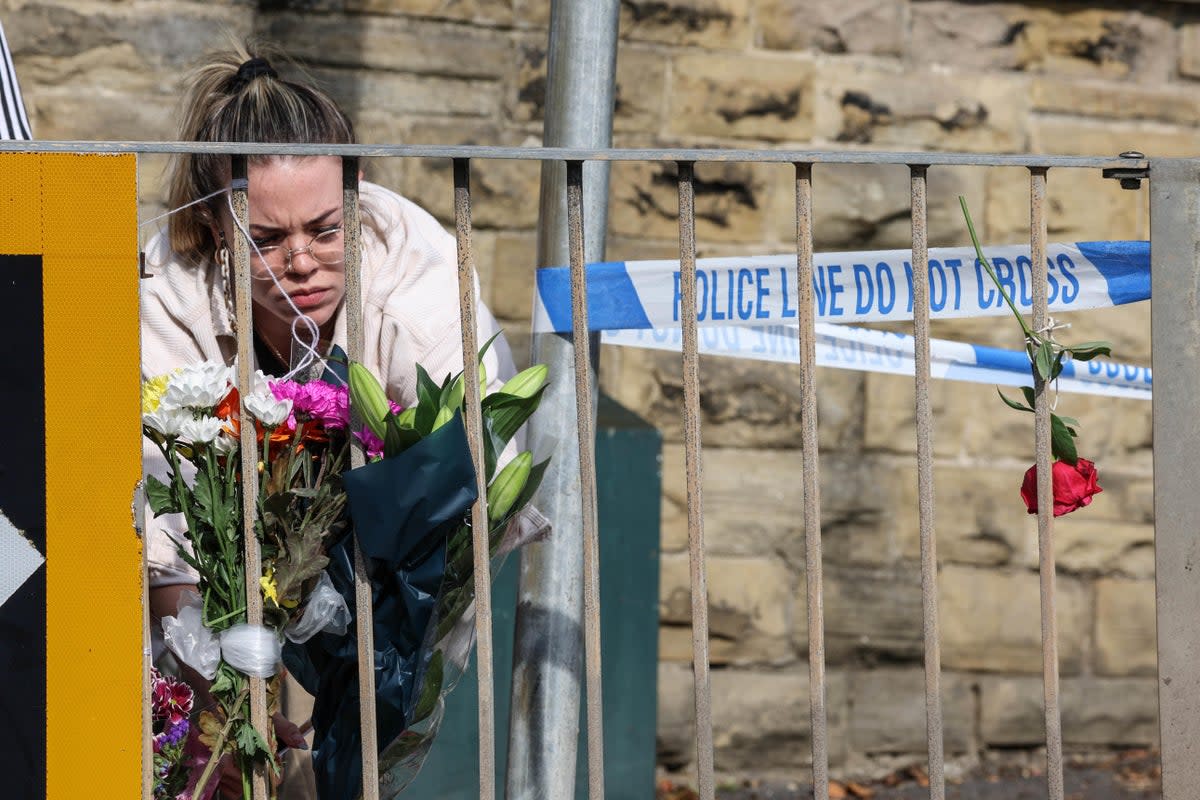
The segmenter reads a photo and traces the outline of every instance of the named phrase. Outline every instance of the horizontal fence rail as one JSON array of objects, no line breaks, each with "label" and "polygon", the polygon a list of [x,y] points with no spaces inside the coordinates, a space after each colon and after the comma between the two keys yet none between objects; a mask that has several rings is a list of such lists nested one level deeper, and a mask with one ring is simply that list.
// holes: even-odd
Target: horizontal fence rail
[{"label": "horizontal fence rail", "polygon": [[[593,441],[595,421],[588,371],[588,308],[583,236],[583,161],[656,161],[676,163],[682,305],[683,440],[685,456],[698,781],[701,800],[715,798],[707,584],[705,563],[699,358],[697,346],[695,164],[707,162],[792,163],[795,169],[795,215],[802,462],[801,484],[805,542],[811,761],[815,799],[829,798],[829,756],[818,431],[814,352],[816,338],[813,290],[814,208],[821,202],[812,181],[813,164],[903,165],[909,167],[912,248],[915,423],[929,797],[943,800],[945,783],[933,458],[934,413],[930,399],[930,314],[927,171],[930,166],[1024,167],[1028,169],[1034,331],[1047,327],[1047,175],[1056,168],[1101,170],[1113,177],[1153,178],[1154,162],[1137,154],[1113,158],[988,154],[721,150],[705,149],[604,149],[347,145],[268,145],[149,142],[0,142],[0,152],[173,153],[220,153],[234,156],[233,208],[244,224],[248,219],[245,158],[259,155],[334,156],[343,158],[349,352],[352,359],[362,358],[358,160],[367,157],[436,158],[453,160],[453,186],[468,432],[477,471],[482,461],[482,426],[478,405],[475,262],[471,223],[471,160],[509,159],[563,162],[566,166],[577,428],[560,432],[563,444],[578,449],[583,510],[585,658],[590,800],[604,797],[600,641],[599,550]],[[1051,800],[1063,799],[1063,762],[1056,618],[1050,402],[1046,381],[1035,380],[1035,452],[1038,471],[1038,527],[1047,789]],[[478,645],[480,798],[495,797],[495,734],[487,514],[483,490],[473,509],[476,627]],[[365,798],[379,797],[373,695],[371,596],[361,553],[356,553]],[[249,252],[243,237],[236,237],[234,253],[238,279],[240,384],[250,381],[251,344]],[[1197,768],[1167,761],[1176,752],[1191,753],[1195,746],[1178,744],[1179,733],[1197,728],[1173,715],[1163,730],[1164,774],[1179,782],[1163,785],[1170,800],[1186,796],[1174,768],[1193,776]],[[1171,527],[1155,536],[1161,570],[1164,547],[1176,548],[1181,524],[1195,515],[1176,510],[1177,502],[1156,495],[1157,509],[1171,509]],[[1179,575],[1159,582],[1160,630],[1177,630],[1177,609],[1162,598],[1165,592],[1183,591]],[[1175,233],[1174,249],[1197,243],[1196,212],[1178,216],[1194,229]],[[258,564],[252,510],[245,512],[247,568]],[[265,733],[266,701],[261,679],[254,686],[255,724]],[[1160,651],[1172,653],[1172,668],[1194,651],[1164,642],[1160,633]],[[261,618],[261,602],[255,581],[248,581],[247,603]],[[254,453],[253,428],[242,428],[243,454]],[[1179,463],[1195,455],[1172,451],[1169,472],[1180,475]],[[246,497],[257,493],[255,469],[245,469]],[[1168,401],[1173,420],[1196,409]],[[255,775],[255,798],[266,797],[265,775]],[[1192,357],[1184,364],[1193,385],[1200,360]],[[1184,263],[1194,288],[1197,265]],[[1155,417],[1156,436],[1170,425]],[[1200,350],[1200,342],[1187,340],[1188,354]],[[1173,495],[1188,492],[1185,487],[1169,483]],[[1193,665],[1186,686],[1199,682]],[[1175,335],[1156,325],[1155,335]],[[1170,200],[1156,197],[1156,209]],[[1176,286],[1156,277],[1156,285]],[[357,447],[354,464],[363,463]]]}]

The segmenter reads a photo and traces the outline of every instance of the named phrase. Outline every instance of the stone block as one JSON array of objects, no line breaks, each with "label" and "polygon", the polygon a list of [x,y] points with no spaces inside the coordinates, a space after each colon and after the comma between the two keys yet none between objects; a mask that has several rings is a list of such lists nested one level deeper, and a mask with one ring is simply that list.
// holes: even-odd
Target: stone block
[{"label": "stone block", "polygon": [[[834,253],[839,250],[860,251],[891,249],[910,249],[912,244],[911,203],[911,183],[908,169],[901,165],[819,164],[813,167],[813,218],[814,244],[818,253]],[[983,170],[959,167],[934,167],[927,173],[927,236],[930,246],[961,245],[966,230],[958,200],[959,195],[966,197],[971,209],[984,207],[986,177]],[[772,234],[787,246],[782,252],[793,250],[795,239],[795,189],[793,180],[773,180],[770,185],[777,194],[772,216]]]},{"label": "stone block", "polygon": [[[709,556],[706,561],[710,645],[720,641],[721,647],[711,647],[710,660],[714,663],[777,663],[789,660],[794,656],[787,637],[791,630],[790,603],[794,580],[789,570],[778,560],[766,558],[740,558]],[[661,624],[688,630],[692,620],[689,558],[686,554],[665,554],[661,559],[660,618]],[[671,653],[679,656],[677,643],[672,642]]]},{"label": "stone block", "polygon": [[737,49],[749,44],[751,31],[748,23],[748,0],[624,0],[620,5],[619,29],[623,40],[656,42],[671,45],[698,45],[707,49]]},{"label": "stone block", "polygon": [[1179,74],[1187,78],[1195,79],[1200,77],[1200,24],[1193,23],[1184,25],[1179,30],[1179,53],[1177,67]]},{"label": "stone block", "polygon": [[903,48],[903,39],[896,33],[905,27],[905,5],[897,0],[849,0],[833,4],[820,0],[757,0],[755,16],[758,39],[765,48],[781,50],[813,50],[831,54],[860,53],[881,56],[899,56]]},{"label": "stone block", "polygon": [[696,744],[694,680],[691,664],[659,661],[657,673],[656,763],[670,770],[682,769],[695,760]]},{"label": "stone block", "polygon": [[915,566],[904,567],[860,568],[829,565],[824,573],[825,629],[828,662],[838,664],[857,659],[868,663],[908,661],[919,661],[922,651],[922,605],[919,568]]},{"label": "stone block", "polygon": [[513,20],[512,6],[514,0],[408,0],[400,5],[392,0],[344,0],[345,10],[351,12],[399,16],[428,17],[483,24],[510,25]]},{"label": "stone block", "polygon": [[1146,579],[1154,577],[1154,528],[1152,524],[1115,522],[1082,514],[1071,514],[1055,521],[1054,534],[1057,566],[1060,571],[1107,575],[1122,575],[1134,578]]},{"label": "stone block", "polygon": [[[963,566],[949,565],[942,568],[940,579],[940,611],[943,663],[946,668],[993,672],[1040,673],[1042,668],[1040,628],[1040,595],[1038,574],[1026,571],[996,571]],[[1056,582],[1057,622],[1060,668],[1063,675],[1078,673],[1082,665],[1084,640],[1090,617],[1087,592],[1081,581],[1059,575]]]},{"label": "stone block", "polygon": [[[1148,192],[1123,191],[1117,182],[1102,177],[1098,170],[1054,170],[1048,176],[1045,208],[1049,241],[1058,242],[1134,239],[1148,239]],[[973,212],[986,226],[981,235],[988,244],[1028,243],[1030,238],[1030,185],[1028,169],[996,168],[987,171],[987,204],[985,213]],[[1120,151],[1104,152],[1098,148],[1122,146],[1115,140],[1107,145],[1097,145],[1091,150],[1071,151],[1078,154],[1115,155]],[[1135,134],[1126,139],[1127,149],[1138,146]],[[1056,129],[1054,135],[1070,135],[1065,127]],[[1078,130],[1080,123],[1075,123],[1070,130]]]},{"label": "stone block", "polygon": [[922,61],[980,69],[1014,70],[1141,80],[1165,80],[1173,66],[1174,34],[1168,18],[1134,9],[1088,8],[1086,4],[1056,4],[1040,7],[1017,3],[992,3],[967,6],[948,0],[912,4],[912,56]]},{"label": "stone block", "polygon": [[[1061,681],[1059,700],[1064,745],[1077,747],[1152,746],[1157,742],[1157,685],[1153,678],[1117,678],[1077,677]],[[981,701],[980,725],[983,744],[995,747],[1036,747],[1045,744],[1044,693],[1042,679],[1035,677],[985,676],[980,679]]]},{"label": "stone block", "polygon": [[487,297],[493,312],[499,319],[528,321],[531,316],[535,287],[536,253],[537,249],[536,234],[532,232],[501,231],[496,233],[491,270],[492,277],[490,293]]},{"label": "stone block", "polygon": [[[1126,150],[1136,150],[1150,157],[1192,157],[1195,153],[1194,131],[1190,126],[1149,125],[1134,121],[1079,120],[1053,116],[1035,116],[1030,121],[1030,150],[1041,153],[1083,156],[1092,155],[1113,157]],[[1147,192],[1124,192],[1129,195],[1142,196]],[[1054,183],[1057,173],[1048,179],[1048,187]]]},{"label": "stone block", "polygon": [[545,28],[549,25],[551,9],[551,0],[513,0],[513,16],[515,25],[520,28]]},{"label": "stone block", "polygon": [[[772,196],[771,183],[784,175],[779,165],[740,163],[701,163],[696,166],[694,181],[696,239],[698,243],[724,242],[753,243],[765,238],[767,220],[764,212]],[[611,234],[674,242],[678,247],[679,235],[677,170],[672,162],[613,162],[610,183],[609,225]]]},{"label": "stone block", "polygon": [[1155,587],[1152,580],[1134,580],[1119,578],[1104,578],[1096,581],[1095,648],[1096,672],[1101,675],[1110,676],[1156,675],[1157,661]]},{"label": "stone block", "polygon": [[[720,772],[760,771],[768,764],[775,768],[795,770],[811,766],[810,683],[805,665],[783,672],[726,669],[711,672],[715,767]],[[829,673],[826,682],[826,700],[829,752],[831,764],[841,763],[845,758],[847,687],[844,675]]]},{"label": "stone block", "polygon": [[[228,32],[241,36],[250,34],[249,16],[240,10],[213,4],[192,3],[182,8],[170,4],[80,3],[74,1],[7,4],[4,21],[6,33],[23,89],[32,82],[40,82],[26,71],[29,58],[38,58],[46,65],[62,61],[69,63],[93,50],[102,51],[123,45],[133,48],[147,65],[170,65],[172,79],[178,78],[176,70],[197,60]],[[109,88],[135,85],[139,78],[153,76],[156,71],[146,65],[141,73],[127,76],[118,84],[108,84]],[[89,75],[82,73],[78,77],[87,81]],[[164,92],[172,87],[159,86]]]},{"label": "stone block", "polygon": [[[477,228],[516,229],[534,229],[537,223],[540,185],[540,162],[511,159],[472,159],[470,180],[472,224]],[[447,225],[454,225],[454,188],[452,163],[446,159],[419,159],[413,161],[407,173],[404,193]],[[478,122],[473,124],[451,123],[413,124],[409,134],[410,143],[454,145],[515,144],[519,134],[503,131],[488,123]]]},{"label": "stone block", "polygon": [[1200,108],[1197,104],[1196,88],[1167,86],[1162,88],[1094,80],[1073,80],[1040,75],[1031,82],[1033,110],[1057,114],[1076,114],[1093,117],[1166,122],[1181,125],[1195,125],[1200,122]]},{"label": "stone block", "polygon": [[[796,366],[762,361],[708,356],[700,358],[701,430],[705,446],[726,447],[795,448],[801,445],[799,371]],[[669,442],[682,440],[683,386],[680,355],[670,352],[624,349],[617,374],[609,374],[607,385],[614,397],[659,428]],[[860,434],[862,373],[839,370],[822,370],[817,381],[817,407],[819,446],[824,449],[839,449],[857,441]]]},{"label": "stone block", "polygon": [[1022,76],[983,73],[970,74],[937,69],[903,71],[896,67],[863,61],[836,59],[818,64],[814,135],[824,140],[869,145],[876,148],[937,149],[960,151],[1006,152],[1026,150],[1027,138],[1025,127],[1029,109],[1027,80]]},{"label": "stone block", "polygon": [[343,102],[346,111],[353,117],[365,110],[402,115],[419,116],[425,114],[464,117],[495,117],[500,105],[496,81],[477,79],[456,79],[367,70],[320,68],[312,71],[331,94]]},{"label": "stone block", "polygon": [[[311,14],[277,13],[264,15],[260,23],[262,34],[272,41],[288,42],[288,51],[293,57],[326,65],[401,72],[434,76],[492,79],[509,71],[512,60],[512,47],[508,39],[488,31],[461,26],[403,17],[348,15],[323,15],[319,22],[320,36],[313,36],[314,20]],[[469,51],[471,58],[462,58]]]},{"label": "stone block", "polygon": [[799,141],[808,139],[812,135],[813,113],[813,63],[797,57],[745,55],[688,54],[676,57],[671,67],[672,77],[669,93],[670,110],[667,126],[669,132],[676,135]]},{"label": "stone block", "polygon": [[[905,668],[885,667],[873,670],[851,670],[848,677],[851,750],[869,755],[922,755],[927,753],[925,689],[924,668]],[[944,749],[947,754],[961,754],[971,750],[975,712],[975,698],[970,677],[944,673],[941,677],[941,697]]]},{"label": "stone block", "polygon": [[[869,372],[866,377],[864,428],[864,445],[867,449],[916,454],[916,418],[914,381],[912,377]],[[930,381],[929,386],[929,398],[933,416],[938,422],[931,432],[931,442],[935,456],[949,457],[958,454],[965,444],[964,439],[970,423],[970,415],[961,413],[963,404],[956,396],[964,391],[959,383],[947,381]]]}]

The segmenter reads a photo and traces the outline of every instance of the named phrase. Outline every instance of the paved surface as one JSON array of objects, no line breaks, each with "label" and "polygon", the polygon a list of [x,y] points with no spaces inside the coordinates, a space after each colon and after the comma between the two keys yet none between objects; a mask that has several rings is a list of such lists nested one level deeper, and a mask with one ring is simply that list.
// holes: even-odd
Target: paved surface
[{"label": "paved surface", "polygon": [[[1159,763],[1157,753],[1146,751],[1129,751],[1096,763],[1069,763],[1064,769],[1064,794],[1066,800],[1161,800]],[[946,800],[1044,800],[1047,795],[1045,778],[1028,770],[982,768],[960,780],[946,785]],[[929,793],[926,783],[912,773],[895,775],[883,781],[831,784],[830,797],[851,800],[927,800]],[[759,785],[721,788],[717,791],[718,800],[802,800],[813,796],[809,786],[763,784]],[[697,795],[687,787],[660,785],[658,800],[693,800]]]}]

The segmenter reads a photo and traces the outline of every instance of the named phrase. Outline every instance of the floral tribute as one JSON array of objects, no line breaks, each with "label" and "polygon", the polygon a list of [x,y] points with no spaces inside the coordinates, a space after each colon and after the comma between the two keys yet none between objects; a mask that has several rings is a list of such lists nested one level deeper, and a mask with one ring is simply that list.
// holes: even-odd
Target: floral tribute
[{"label": "floral tribute", "polygon": [[[188,742],[190,776],[176,798],[208,798],[216,789],[218,761],[231,756],[242,775],[243,797],[250,798],[250,776],[259,765],[280,776],[273,730],[264,739],[250,722],[249,676],[267,678],[269,713],[278,711],[278,671],[281,660],[314,696],[314,766],[321,798],[358,796],[361,791],[355,604],[354,546],[361,548],[372,588],[381,771],[392,770],[392,798],[417,772],[439,727],[443,699],[464,667],[471,644],[474,589],[470,508],[486,486],[490,553],[502,554],[546,467],[527,451],[513,455],[510,441],[539,404],[548,377],[545,366],[533,366],[481,401],[484,430],[483,475],[477,476],[462,421],[465,390],[461,373],[438,384],[418,365],[418,404],[405,410],[389,400],[367,368],[332,357],[327,381],[276,381],[258,372],[246,397],[239,397],[230,367],[210,362],[184,367],[143,384],[143,434],[156,445],[165,462],[164,478],[146,477],[146,496],[155,515],[180,514],[179,556],[199,575],[198,594],[163,622],[164,639],[176,657],[206,680],[214,705],[198,712]],[[247,576],[244,561],[240,434],[243,423],[255,427],[259,478],[254,527],[261,548],[262,574]],[[263,598],[263,626],[247,624],[246,589],[257,585]],[[357,440],[369,463],[349,470],[349,451]],[[178,729],[164,728],[163,742],[176,749]],[[172,750],[170,775],[177,776],[184,758]],[[364,427],[352,431],[351,408]]]},{"label": "floral tribute", "polygon": [[169,676],[164,676],[157,669],[151,668],[151,710],[153,737],[153,800],[174,800],[191,797],[187,790],[189,773],[185,752],[190,727],[189,716],[192,710],[194,697],[193,691],[185,682]]},{"label": "floral tribute", "polygon": [[[275,673],[283,638],[304,630],[314,634],[310,600],[326,564],[325,543],[343,527],[346,498],[340,478],[348,453],[348,402],[346,389],[319,381],[302,384],[272,381],[259,373],[243,403],[256,427],[260,450],[256,532],[261,544],[263,575],[247,577],[244,565],[240,444],[240,404],[230,368],[207,361],[146,382],[143,391],[143,434],[157,445],[167,465],[166,481],[148,475],[145,492],[155,515],[181,514],[186,541],[176,541],[181,557],[199,574],[198,599],[164,621],[164,638],[178,657],[208,681],[215,706],[198,714],[199,739],[212,752],[193,788],[194,797],[206,797],[220,756],[230,753],[241,769],[246,797],[252,768],[262,762],[277,774],[274,742],[265,741],[250,722],[248,675],[272,679],[267,694],[277,696]],[[263,593],[263,629],[247,625],[246,581],[258,582]],[[336,610],[328,624],[337,624]]]},{"label": "floral tribute", "polygon": [[[1105,341],[1094,341],[1073,345],[1065,345],[1055,341],[1053,320],[1044,330],[1034,330],[1024,318],[1000,281],[993,267],[984,255],[964,198],[960,196],[960,203],[979,264],[983,266],[1020,325],[1029,359],[1034,383],[1050,384],[1058,378],[1067,359],[1084,361],[1111,354],[1111,344]],[[1053,497],[1053,516],[1058,517],[1090,504],[1094,495],[1101,492],[1094,462],[1078,456],[1075,440],[1080,426],[1076,419],[1051,413],[1051,450],[1055,460],[1052,465]],[[1037,482],[1037,467],[1035,463],[1025,474],[1020,493],[1030,515],[1038,513]],[[997,390],[1003,402],[1015,410],[1034,413],[1035,391],[1034,386],[1022,386],[1021,390],[1025,403],[1010,398]]]}]

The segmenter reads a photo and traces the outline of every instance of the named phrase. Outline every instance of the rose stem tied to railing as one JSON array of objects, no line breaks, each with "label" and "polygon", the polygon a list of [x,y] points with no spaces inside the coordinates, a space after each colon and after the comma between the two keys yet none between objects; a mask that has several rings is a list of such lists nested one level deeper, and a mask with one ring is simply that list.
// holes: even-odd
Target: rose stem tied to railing
[{"label": "rose stem tied to railing", "polygon": [[[1064,791],[1063,780],[1061,720],[1059,702],[1058,644],[1056,617],[1055,557],[1053,546],[1053,475],[1051,465],[1051,444],[1050,399],[1047,393],[1048,384],[1034,371],[1035,409],[1035,460],[1037,467],[1039,566],[1041,597],[1041,636],[1042,640],[1048,798],[1052,800],[1062,800]],[[1031,167],[1030,184],[1033,331],[1044,330],[1047,324],[1047,268],[1046,254],[1047,222],[1045,210],[1047,168]]]},{"label": "rose stem tied to railing", "polygon": [[477,361],[478,339],[476,312],[477,305],[472,230],[470,186],[470,162],[466,159],[453,159],[454,202],[457,242],[458,277],[464,368],[463,378],[466,410],[465,421],[475,472],[480,481],[478,497],[471,510],[473,542],[475,616],[477,651],[480,800],[492,800],[495,794],[495,728],[489,533],[486,499],[487,485],[483,462],[482,413]]},{"label": "rose stem tied to railing", "polygon": [[[261,556],[256,530],[257,507],[253,499],[258,497],[258,456],[256,426],[245,424],[240,427],[240,442],[242,486],[242,507],[247,623],[262,626],[263,611],[259,577],[262,573]],[[237,382],[242,400],[248,395],[253,380],[251,279],[249,260],[249,245],[244,236],[233,236],[233,249],[235,273],[238,364]],[[233,211],[240,228],[249,229],[248,187],[248,165],[246,156],[234,156],[231,161]],[[265,678],[248,676],[251,723],[264,741],[270,741],[268,734],[269,719]],[[254,800],[268,800],[268,787],[265,761],[257,760],[253,771],[252,788]],[[250,420],[250,413],[243,407],[240,413],[243,420]],[[221,754],[215,751],[212,758],[219,758]]]},{"label": "rose stem tied to railing", "polygon": [[589,344],[583,205],[583,161],[567,161],[566,181],[572,306],[572,339],[573,343],[583,540],[583,585],[587,712],[589,800],[602,800],[604,793],[603,726],[599,580],[599,545],[598,541],[594,449],[593,405],[588,358]]},{"label": "rose stem tied to railing", "polygon": [[695,699],[698,788],[700,800],[711,800],[715,797],[713,737],[708,642],[708,599],[704,553],[698,344],[697,339],[696,254],[694,193],[694,163],[678,162],[678,190],[680,245],[680,280],[682,292],[682,330],[684,409],[684,433],[692,623],[693,663]]},{"label": "rose stem tied to railing", "polygon": [[799,312],[799,347],[800,361],[803,513],[805,536],[805,563],[807,598],[807,620],[809,644],[809,679],[812,767],[815,800],[829,800],[829,773],[823,597],[823,572],[820,512],[818,418],[816,396],[815,353],[815,311],[813,289],[812,164],[798,162],[795,166],[797,274],[796,294]]},{"label": "rose stem tied to railing", "polygon": [[941,661],[938,611],[938,584],[934,503],[932,428],[932,410],[930,398],[930,305],[927,224],[927,166],[910,166],[911,196],[913,297],[916,443],[917,449],[918,505],[920,539],[926,714],[929,787],[931,800],[943,800],[945,792],[944,778],[943,719],[940,684]]}]

